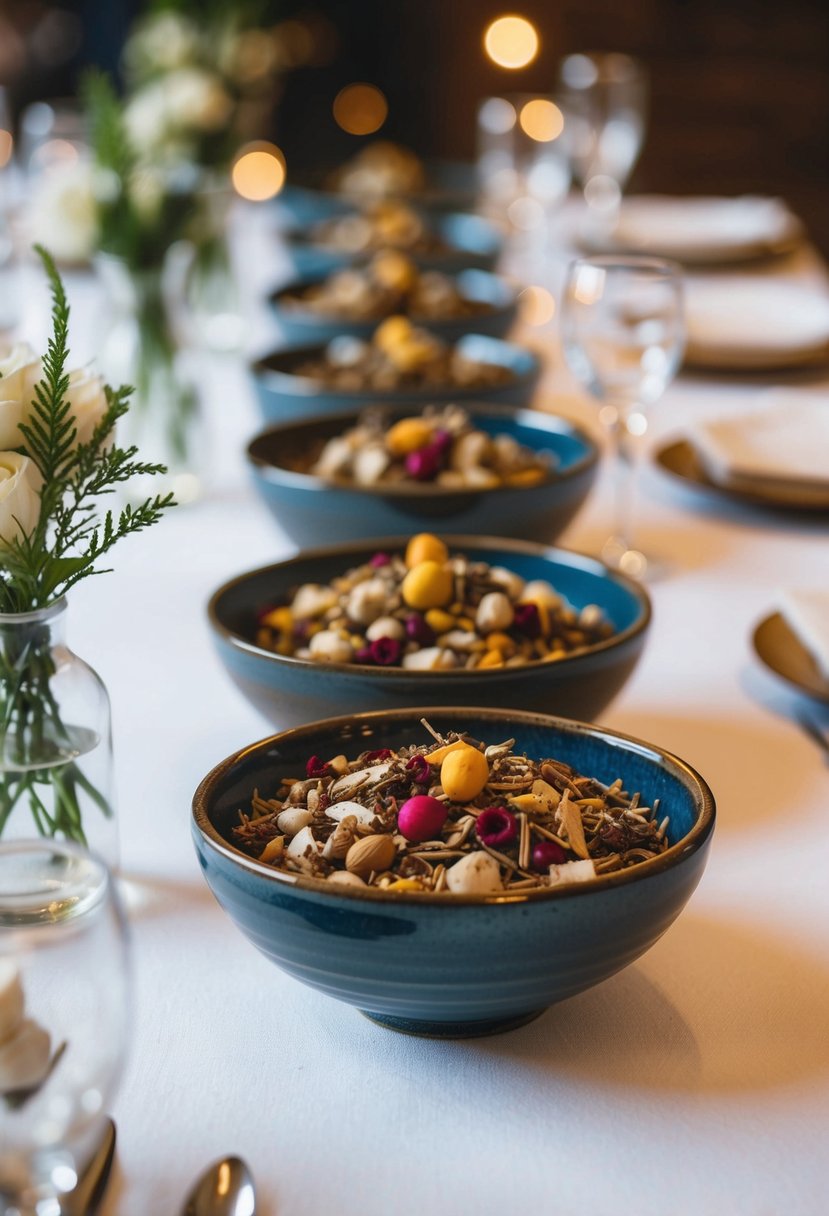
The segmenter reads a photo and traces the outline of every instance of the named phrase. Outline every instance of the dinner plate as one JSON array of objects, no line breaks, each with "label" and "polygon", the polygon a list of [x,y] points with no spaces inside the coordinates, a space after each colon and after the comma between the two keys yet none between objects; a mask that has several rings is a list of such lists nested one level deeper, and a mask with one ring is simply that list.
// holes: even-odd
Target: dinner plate
[{"label": "dinner plate", "polygon": [[790,283],[780,283],[773,280],[743,278],[738,281],[689,284],[686,296],[687,341],[684,365],[707,370],[768,371],[819,365],[829,360],[829,297],[815,290]]},{"label": "dinner plate", "polygon": [[819,669],[815,660],[789,625],[781,613],[775,612],[764,619],[756,626],[752,638],[754,650],[761,662],[772,672],[797,689],[824,702],[829,703],[829,682]]},{"label": "dinner plate", "polygon": [[582,235],[582,243],[597,251],[653,255],[671,258],[688,265],[716,265],[751,261],[781,254],[793,248],[802,237],[802,225],[779,199],[754,196],[728,197],[678,197],[655,195],[641,195],[624,201],[616,228],[608,235],[587,231]]},{"label": "dinner plate", "polygon": [[728,482],[717,482],[708,475],[700,457],[692,443],[686,440],[674,440],[659,448],[654,455],[655,465],[690,489],[712,497],[767,508],[816,512],[829,512],[829,487],[810,482],[787,481],[782,479],[743,478]]}]

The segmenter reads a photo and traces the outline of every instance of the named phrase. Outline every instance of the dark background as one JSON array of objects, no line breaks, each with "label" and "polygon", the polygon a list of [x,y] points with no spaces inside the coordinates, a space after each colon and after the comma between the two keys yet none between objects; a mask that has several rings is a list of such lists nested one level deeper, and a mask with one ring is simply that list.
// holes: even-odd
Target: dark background
[{"label": "dark background", "polygon": [[[338,130],[330,106],[339,88],[358,79],[377,84],[387,96],[391,113],[381,135],[400,140],[424,155],[473,159],[475,110],[481,98],[500,91],[553,91],[559,58],[575,50],[621,50],[643,59],[651,75],[651,118],[645,148],[629,189],[687,193],[758,191],[782,195],[803,218],[817,243],[829,256],[829,4],[820,0],[560,0],[355,0],[320,0],[312,4],[281,3],[271,6],[277,16],[318,14],[329,31],[324,62],[294,71],[285,80],[272,134],[285,152],[289,169],[337,162],[362,142]],[[71,92],[79,67],[87,61],[117,68],[119,48],[132,15],[143,7],[128,0],[79,0],[56,7],[33,0],[0,1],[0,82],[9,85],[16,108],[30,100]],[[482,34],[489,20],[512,10],[532,19],[542,37],[540,55],[530,67],[511,73],[491,65],[482,51]],[[20,30],[25,45],[45,21],[51,30],[52,58],[28,54],[24,72],[4,68],[10,36]]]}]

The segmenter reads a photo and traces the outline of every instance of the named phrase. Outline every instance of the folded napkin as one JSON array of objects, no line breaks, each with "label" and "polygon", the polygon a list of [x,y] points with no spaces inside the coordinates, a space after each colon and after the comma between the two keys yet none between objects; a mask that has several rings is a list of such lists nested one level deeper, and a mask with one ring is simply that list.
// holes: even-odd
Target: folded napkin
[{"label": "folded napkin", "polygon": [[801,230],[800,222],[780,199],[752,196],[726,197],[676,197],[653,195],[643,195],[627,199],[623,205],[613,237],[617,244],[644,251],[661,253],[680,258],[735,257],[774,248],[797,236]]},{"label": "folded napkin", "polygon": [[822,675],[829,680],[829,590],[810,590],[796,591],[788,590],[779,594],[779,608],[788,625],[814,659]]},{"label": "folded napkin", "polygon": [[788,482],[802,482],[829,487],[829,394],[808,394],[783,390],[772,390],[764,394],[762,404],[752,411],[735,416],[694,424],[685,432],[699,456],[707,474],[714,481],[726,483],[742,480],[780,480]]},{"label": "folded napkin", "polygon": [[814,289],[770,279],[752,279],[744,276],[730,278],[715,284],[708,282],[688,283],[686,295],[686,324],[689,350],[708,356],[748,353],[761,362],[768,362],[781,355],[812,354],[829,348],[829,296]]}]

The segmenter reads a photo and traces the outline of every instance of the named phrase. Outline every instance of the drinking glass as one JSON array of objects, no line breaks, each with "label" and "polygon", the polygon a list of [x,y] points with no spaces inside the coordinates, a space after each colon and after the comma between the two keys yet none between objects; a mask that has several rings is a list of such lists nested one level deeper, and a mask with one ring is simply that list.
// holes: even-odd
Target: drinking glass
[{"label": "drinking glass", "polygon": [[582,186],[590,214],[597,223],[603,218],[609,228],[615,223],[623,191],[641,151],[645,131],[648,88],[646,73],[642,64],[628,55],[617,53],[572,54],[563,60],[560,70],[560,102],[565,115],[566,143],[574,174]]},{"label": "drinking glass", "polygon": [[74,844],[25,840],[0,845],[0,1205],[5,1216],[59,1216],[62,1198],[75,1187],[80,1169],[100,1133],[121,1067],[127,1036],[129,1001],[129,975],[123,918],[109,871],[101,860]]},{"label": "drinking glass", "polygon": [[607,430],[615,460],[617,485],[614,530],[602,549],[603,560],[637,578],[645,574],[648,559],[632,545],[632,520],[635,465],[639,439],[647,432],[646,410],[661,396],[678,369],[684,347],[685,333],[682,283],[678,266],[663,259],[618,256],[578,258],[569,268],[560,309],[560,329],[565,359],[579,380],[601,404],[600,419]]}]

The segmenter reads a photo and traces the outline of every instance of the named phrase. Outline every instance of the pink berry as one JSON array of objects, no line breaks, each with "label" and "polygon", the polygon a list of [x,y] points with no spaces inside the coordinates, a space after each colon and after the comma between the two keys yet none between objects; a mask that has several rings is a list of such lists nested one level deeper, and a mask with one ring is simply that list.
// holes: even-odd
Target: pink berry
[{"label": "pink berry", "polygon": [[427,795],[415,795],[402,804],[398,812],[398,831],[410,841],[418,842],[434,839],[442,828],[447,816],[446,806],[437,799]]},{"label": "pink berry", "polygon": [[532,851],[532,867],[538,871],[546,871],[550,865],[563,863],[567,861],[567,856],[563,848],[553,841],[541,841],[535,845]]},{"label": "pink berry", "polygon": [[518,833],[518,822],[515,816],[504,807],[491,807],[484,810],[478,815],[476,823],[476,834],[481,842],[493,848],[500,848],[510,844],[516,837]]}]

